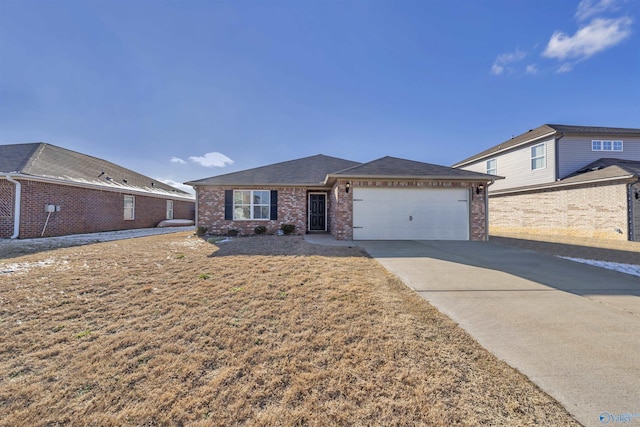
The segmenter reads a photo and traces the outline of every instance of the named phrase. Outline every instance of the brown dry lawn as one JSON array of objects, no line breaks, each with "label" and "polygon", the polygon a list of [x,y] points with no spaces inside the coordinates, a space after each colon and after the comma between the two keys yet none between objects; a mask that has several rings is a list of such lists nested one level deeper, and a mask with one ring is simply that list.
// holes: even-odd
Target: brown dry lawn
[{"label": "brown dry lawn", "polygon": [[255,236],[213,245],[186,233],[180,233],[51,250],[0,260],[0,386],[0,425],[14,426],[95,425],[304,425],[317,426],[404,425],[578,425],[558,403],[513,369],[489,353],[452,322],[356,248],[334,248],[310,245],[299,236]]}]

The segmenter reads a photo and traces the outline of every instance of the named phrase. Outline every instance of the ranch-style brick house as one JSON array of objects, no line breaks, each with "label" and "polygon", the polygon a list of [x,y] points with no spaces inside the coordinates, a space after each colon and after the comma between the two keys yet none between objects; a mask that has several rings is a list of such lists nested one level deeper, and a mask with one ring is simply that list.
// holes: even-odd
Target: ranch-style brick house
[{"label": "ranch-style brick house", "polygon": [[524,235],[551,236],[567,236],[599,239],[640,241],[640,129],[546,124],[491,147],[452,166],[464,170],[496,174],[506,178],[489,186],[490,234],[508,236]]},{"label": "ranch-style brick house", "polygon": [[167,219],[194,219],[195,201],[191,194],[107,161],[45,143],[20,144],[0,145],[0,238],[32,238],[139,228],[150,228]]},{"label": "ranch-style brick house", "polygon": [[188,182],[196,191],[196,225],[205,228],[212,234],[226,235],[233,229],[242,234],[254,234],[255,226],[265,226],[268,233],[275,233],[284,224],[294,224],[296,233],[328,232],[338,240],[487,240],[487,209],[485,190],[491,181],[501,178],[496,176],[392,157],[384,157],[367,163],[363,163],[322,155],[303,158]]}]

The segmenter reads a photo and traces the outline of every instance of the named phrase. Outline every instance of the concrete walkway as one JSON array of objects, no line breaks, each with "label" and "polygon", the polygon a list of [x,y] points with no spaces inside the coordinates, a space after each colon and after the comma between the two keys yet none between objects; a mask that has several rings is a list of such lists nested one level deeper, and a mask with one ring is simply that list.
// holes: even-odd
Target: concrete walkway
[{"label": "concrete walkway", "polygon": [[362,241],[357,244],[432,304],[459,324],[492,353],[526,375],[535,383],[565,406],[576,419],[586,426],[597,426],[628,418],[628,425],[640,425],[640,278],[633,276],[565,260],[546,254],[491,242],[452,242],[416,241],[400,242]]}]

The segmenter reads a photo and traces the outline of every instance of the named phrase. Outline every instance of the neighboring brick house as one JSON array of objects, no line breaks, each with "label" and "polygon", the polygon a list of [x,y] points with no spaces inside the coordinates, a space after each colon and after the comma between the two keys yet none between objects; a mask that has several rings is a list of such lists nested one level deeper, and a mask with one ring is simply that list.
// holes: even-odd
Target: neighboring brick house
[{"label": "neighboring brick house", "polygon": [[484,190],[489,182],[499,177],[420,162],[389,157],[362,164],[357,162],[321,155],[304,158],[189,182],[196,190],[197,205],[196,224],[207,229],[209,233],[223,235],[237,229],[241,234],[253,234],[256,226],[265,226],[268,233],[275,233],[284,224],[293,224],[297,233],[330,232],[337,240],[418,240],[427,239],[450,240],[486,240],[487,211]]},{"label": "neighboring brick house", "polygon": [[164,219],[194,219],[195,201],[191,194],[104,160],[45,143],[29,143],[24,144],[0,145],[0,238],[23,238],[46,237],[116,230],[154,227]]},{"label": "neighboring brick house", "polygon": [[538,127],[457,163],[453,167],[465,170],[495,174],[506,177],[489,187],[489,207],[491,211],[490,233],[503,236],[516,235],[565,236],[618,240],[640,241],[640,129],[558,125],[550,124]]}]

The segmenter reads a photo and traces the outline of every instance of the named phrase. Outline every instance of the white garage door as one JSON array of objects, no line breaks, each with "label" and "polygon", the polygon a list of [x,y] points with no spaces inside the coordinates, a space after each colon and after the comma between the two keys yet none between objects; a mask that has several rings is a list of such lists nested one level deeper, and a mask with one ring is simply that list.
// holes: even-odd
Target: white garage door
[{"label": "white garage door", "polygon": [[469,240],[469,189],[407,189],[353,188],[353,240]]}]

